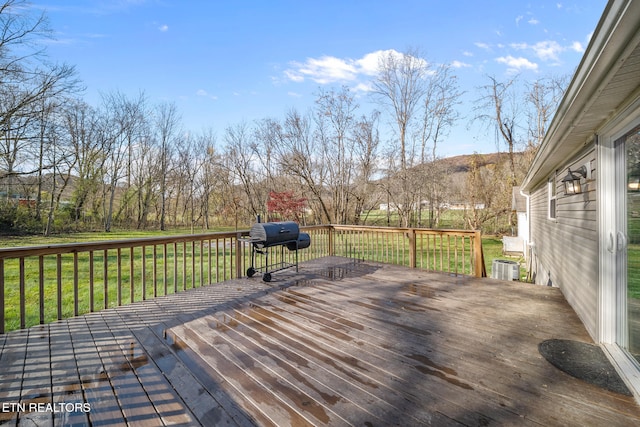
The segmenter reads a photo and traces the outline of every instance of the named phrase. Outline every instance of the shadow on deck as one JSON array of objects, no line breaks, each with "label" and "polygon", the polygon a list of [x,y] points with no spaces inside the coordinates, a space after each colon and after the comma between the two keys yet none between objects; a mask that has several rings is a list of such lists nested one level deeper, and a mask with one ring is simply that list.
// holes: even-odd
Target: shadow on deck
[{"label": "shadow on deck", "polygon": [[552,338],[591,342],[586,331],[558,289],[468,277],[455,277],[406,268],[331,257],[302,263],[299,273],[289,269],[275,274],[271,283],[243,278],[0,336],[0,424],[69,425],[288,425],[473,425],[639,425],[640,409],[632,398],[596,387],[559,371],[538,353],[538,344]]}]

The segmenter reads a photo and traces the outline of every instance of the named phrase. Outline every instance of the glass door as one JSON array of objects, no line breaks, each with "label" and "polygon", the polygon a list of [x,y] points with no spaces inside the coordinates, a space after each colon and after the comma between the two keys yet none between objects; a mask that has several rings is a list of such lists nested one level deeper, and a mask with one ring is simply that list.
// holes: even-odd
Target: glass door
[{"label": "glass door", "polygon": [[624,212],[623,229],[616,237],[620,258],[618,265],[619,272],[617,305],[619,311],[617,331],[617,338],[618,344],[640,363],[640,125],[627,133],[616,142],[617,152],[624,157],[618,175],[619,183],[617,193],[624,198],[617,207],[620,213]]}]

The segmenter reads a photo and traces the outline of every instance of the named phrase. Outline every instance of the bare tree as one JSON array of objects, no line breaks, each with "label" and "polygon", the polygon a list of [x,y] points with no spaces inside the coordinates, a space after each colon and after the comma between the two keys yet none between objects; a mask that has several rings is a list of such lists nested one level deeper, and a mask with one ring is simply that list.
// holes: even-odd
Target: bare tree
[{"label": "bare tree", "polygon": [[321,152],[319,153],[327,171],[325,186],[330,194],[330,201],[334,217],[334,222],[345,224],[350,220],[350,201],[355,175],[355,164],[354,153],[356,141],[354,134],[357,125],[355,115],[358,106],[353,95],[344,85],[339,92],[321,90],[316,99],[315,118],[316,125],[315,140]]},{"label": "bare tree", "polygon": [[255,144],[248,126],[244,121],[233,126],[227,127],[224,135],[225,149],[224,160],[227,167],[232,173],[234,184],[238,185],[244,192],[246,207],[246,211],[249,216],[254,217],[261,213],[266,203],[266,199],[267,195],[262,191],[259,178],[260,174],[257,170],[258,161],[254,151]]},{"label": "bare tree", "polygon": [[156,110],[156,116],[154,129],[158,147],[158,153],[159,169],[158,173],[160,200],[160,229],[165,231],[166,227],[167,191],[167,181],[169,174],[169,169],[173,151],[175,147],[175,142],[180,123],[180,118],[175,104],[171,103],[163,103],[158,106]]},{"label": "bare tree", "polygon": [[[421,143],[421,166],[420,171],[422,175],[420,190],[424,189],[426,198],[429,203],[429,227],[438,227],[440,215],[444,205],[444,200],[447,189],[445,177],[447,172],[443,162],[438,162],[437,147],[447,135],[460,116],[457,107],[460,103],[461,94],[456,76],[449,65],[444,64],[436,68],[428,75],[426,92],[423,100],[422,119],[419,129],[419,136]],[[418,209],[418,226],[422,221],[422,202]],[[431,150],[430,155],[426,152],[430,146]],[[420,202],[424,198],[421,193]]]},{"label": "bare tree", "polygon": [[[509,165],[510,169],[509,182],[511,186],[517,186],[515,153],[517,144],[520,142],[518,133],[521,129],[521,110],[520,106],[522,102],[516,91],[517,81],[515,77],[505,82],[501,82],[492,76],[488,76],[490,83],[481,88],[483,95],[477,102],[476,110],[479,114],[475,117],[495,129],[497,134],[504,144],[506,144],[509,155]],[[497,139],[498,148],[501,147]]]},{"label": "bare tree", "polygon": [[374,209],[379,200],[375,198],[375,185],[373,181],[378,169],[380,137],[377,125],[379,117],[379,112],[375,111],[368,116],[362,116],[355,125],[354,134],[353,157],[354,161],[355,175],[352,192],[354,200],[353,222],[358,225],[361,221],[361,214],[371,209]]},{"label": "bare tree", "polygon": [[426,79],[429,68],[428,63],[420,57],[417,51],[409,51],[400,55],[394,51],[390,51],[380,58],[378,75],[374,83],[374,88],[373,92],[380,104],[384,106],[391,114],[395,123],[398,139],[397,155],[399,159],[399,169],[397,174],[400,184],[400,193],[394,193],[399,195],[396,204],[403,226],[409,226],[416,202],[415,187],[408,170],[415,162],[415,147],[409,141],[409,132],[411,124],[420,107],[426,92]]},{"label": "bare tree", "polygon": [[[103,208],[104,228],[106,232],[111,231],[116,206],[115,201],[116,194],[121,193],[119,185],[125,183],[125,195],[131,186],[131,162],[134,156],[134,148],[144,128],[144,113],[145,97],[141,93],[137,99],[131,100],[119,92],[114,92],[103,96],[104,109],[100,132],[107,155],[107,159],[104,165],[105,183],[103,194],[104,201]],[[126,212],[128,204],[128,199],[124,199],[119,205],[119,212]]]},{"label": "bare tree", "polygon": [[102,186],[102,175],[103,165],[106,160],[105,151],[103,146],[104,140],[100,137],[97,112],[87,104],[81,101],[70,101],[64,111],[63,123],[64,133],[68,139],[68,143],[73,151],[73,162],[70,166],[70,172],[74,174],[74,189],[71,197],[72,209],[72,221],[77,224],[86,213],[87,205],[91,205],[87,212],[94,217],[98,214],[98,205],[99,200],[98,195]]},{"label": "bare tree", "polygon": [[538,147],[544,138],[551,120],[561,100],[569,81],[570,75],[563,75],[565,76],[540,78],[527,85],[526,101],[529,107],[527,112],[528,124],[528,137],[525,152],[529,154],[529,162],[531,161]]},{"label": "bare tree", "polygon": [[322,159],[322,149],[312,136],[311,123],[309,116],[301,115],[297,110],[290,110],[287,115],[282,126],[281,141],[276,147],[277,160],[283,173],[293,178],[303,190],[303,196],[307,198],[316,220],[333,223],[335,219],[334,212],[325,193],[325,184],[327,180],[327,166]]},{"label": "bare tree", "polygon": [[196,138],[196,151],[202,155],[202,172],[197,179],[196,188],[200,188],[200,207],[203,220],[203,229],[210,229],[212,217],[211,213],[215,211],[215,203],[224,199],[221,191],[222,183],[220,182],[223,177],[221,169],[221,164],[220,157],[215,148],[216,138],[212,130],[210,129],[204,131]]},{"label": "bare tree", "polygon": [[30,13],[26,2],[17,0],[6,0],[0,4],[0,138],[2,142],[2,149],[0,153],[0,161],[4,169],[0,177],[35,173],[39,167],[28,160],[36,153],[37,140],[32,132],[36,127],[35,122],[43,113],[43,109],[48,107],[49,101],[45,101],[73,88],[78,83],[74,79],[75,69],[67,65],[50,64],[46,60],[43,49],[37,42],[51,34],[44,14],[36,16]]}]

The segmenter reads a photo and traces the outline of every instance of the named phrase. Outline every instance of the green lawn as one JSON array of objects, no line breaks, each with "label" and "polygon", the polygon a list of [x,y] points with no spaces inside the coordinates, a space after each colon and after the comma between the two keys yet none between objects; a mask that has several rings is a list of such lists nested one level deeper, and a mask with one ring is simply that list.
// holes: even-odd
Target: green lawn
[{"label": "green lawn", "polygon": [[[91,242],[113,240],[121,240],[152,237],[171,236],[187,234],[191,234],[191,230],[179,229],[163,231],[156,230],[150,231],[140,231],[136,230],[130,231],[94,232],[87,232],[63,234],[58,234],[46,237],[41,235],[15,236],[0,236],[0,248],[5,247],[11,247],[34,246],[52,244],[63,244],[79,242]],[[196,230],[195,233],[206,233],[234,231],[232,227],[220,227],[206,231]]]}]

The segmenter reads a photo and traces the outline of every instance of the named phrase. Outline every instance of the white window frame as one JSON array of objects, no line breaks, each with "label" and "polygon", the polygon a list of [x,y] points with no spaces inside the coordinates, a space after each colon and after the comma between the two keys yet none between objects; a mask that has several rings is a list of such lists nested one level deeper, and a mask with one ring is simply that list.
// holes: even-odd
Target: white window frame
[{"label": "white window frame", "polygon": [[550,220],[555,221],[557,217],[557,196],[556,177],[555,173],[548,179],[547,184],[548,201],[547,208],[547,218]]}]

